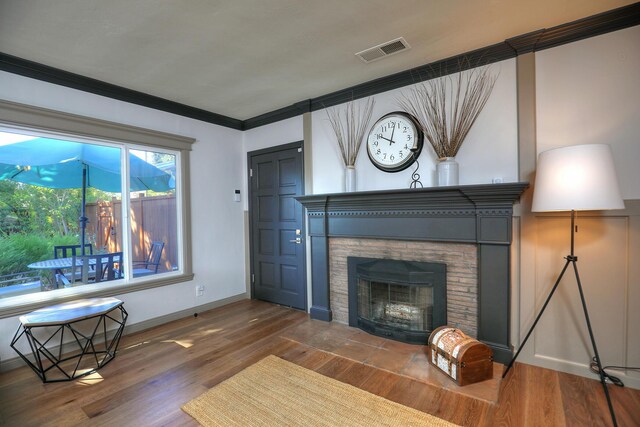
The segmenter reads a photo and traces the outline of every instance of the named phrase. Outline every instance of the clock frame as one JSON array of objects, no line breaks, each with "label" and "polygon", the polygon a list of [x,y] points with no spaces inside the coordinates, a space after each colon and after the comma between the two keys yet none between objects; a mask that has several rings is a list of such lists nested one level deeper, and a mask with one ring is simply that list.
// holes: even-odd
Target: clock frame
[{"label": "clock frame", "polygon": [[399,172],[408,168],[416,161],[420,154],[424,143],[424,135],[416,118],[407,112],[396,111],[384,115],[375,122],[368,134],[367,141],[367,151],[369,158],[375,167],[385,172]]}]

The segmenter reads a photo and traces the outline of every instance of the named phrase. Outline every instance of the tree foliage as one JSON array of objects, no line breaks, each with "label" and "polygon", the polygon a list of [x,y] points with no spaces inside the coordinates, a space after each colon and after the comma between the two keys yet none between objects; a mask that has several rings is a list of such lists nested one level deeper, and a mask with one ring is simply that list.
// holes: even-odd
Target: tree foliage
[{"label": "tree foliage", "polygon": [[[81,189],[57,189],[41,187],[8,181],[0,181],[0,235],[7,235],[18,233],[31,233],[47,237],[77,235],[80,233],[78,220],[80,216],[82,195]],[[99,199],[110,199],[109,194],[92,188],[87,188],[87,203],[94,202]]]},{"label": "tree foliage", "polygon": [[[53,189],[6,181],[0,181],[0,254],[0,275],[25,271],[29,263],[53,257],[53,245],[62,245],[77,244],[80,232],[79,219],[81,208],[82,189]],[[87,188],[87,204],[100,199],[110,199],[110,194],[91,188]]]}]

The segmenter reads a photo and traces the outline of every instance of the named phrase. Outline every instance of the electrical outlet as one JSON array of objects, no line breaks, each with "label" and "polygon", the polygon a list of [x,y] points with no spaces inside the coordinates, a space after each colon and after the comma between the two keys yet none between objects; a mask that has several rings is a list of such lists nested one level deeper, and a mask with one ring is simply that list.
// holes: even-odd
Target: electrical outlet
[{"label": "electrical outlet", "polygon": [[205,295],[204,294],[204,286],[202,285],[197,285],[195,288],[197,297]]}]

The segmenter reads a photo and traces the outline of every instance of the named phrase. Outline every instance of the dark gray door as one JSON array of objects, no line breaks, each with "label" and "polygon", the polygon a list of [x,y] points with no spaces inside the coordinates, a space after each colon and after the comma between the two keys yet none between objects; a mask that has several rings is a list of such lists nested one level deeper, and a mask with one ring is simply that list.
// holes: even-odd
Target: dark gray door
[{"label": "dark gray door", "polygon": [[305,250],[303,226],[303,206],[295,200],[293,196],[302,195],[304,190],[302,142],[249,153],[250,177],[250,201],[252,272],[253,297],[259,299],[300,309],[306,309],[306,297]]}]

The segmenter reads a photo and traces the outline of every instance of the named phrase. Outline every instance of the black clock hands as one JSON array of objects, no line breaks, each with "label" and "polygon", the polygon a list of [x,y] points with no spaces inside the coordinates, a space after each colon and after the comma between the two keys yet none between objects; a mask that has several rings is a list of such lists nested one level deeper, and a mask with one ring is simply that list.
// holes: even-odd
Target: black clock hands
[{"label": "black clock hands", "polygon": [[[391,139],[387,138],[383,136],[381,136],[379,137],[390,142],[390,146],[393,142],[394,143],[396,142]],[[393,136],[393,131],[392,133],[392,138]]]},{"label": "black clock hands", "polygon": [[390,143],[390,147],[395,141],[393,141],[393,137],[395,132],[395,126],[396,128],[395,124],[392,129],[392,134],[390,140],[389,138]]}]

